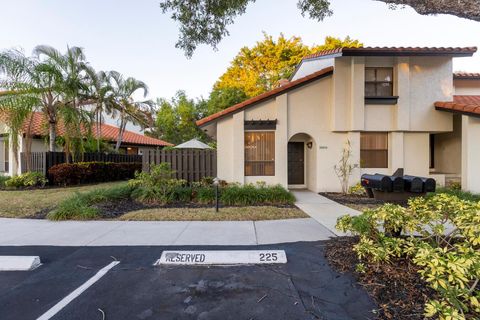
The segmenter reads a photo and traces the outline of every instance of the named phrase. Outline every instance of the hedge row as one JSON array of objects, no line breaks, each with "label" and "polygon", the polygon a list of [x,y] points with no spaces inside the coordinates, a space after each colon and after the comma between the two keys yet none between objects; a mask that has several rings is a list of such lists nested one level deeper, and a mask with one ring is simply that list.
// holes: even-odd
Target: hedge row
[{"label": "hedge row", "polygon": [[66,186],[87,183],[93,183],[123,180],[134,178],[136,171],[142,171],[142,163],[124,163],[102,162],[80,162],[78,163],[66,163],[53,166],[48,170],[49,179],[55,185]]}]

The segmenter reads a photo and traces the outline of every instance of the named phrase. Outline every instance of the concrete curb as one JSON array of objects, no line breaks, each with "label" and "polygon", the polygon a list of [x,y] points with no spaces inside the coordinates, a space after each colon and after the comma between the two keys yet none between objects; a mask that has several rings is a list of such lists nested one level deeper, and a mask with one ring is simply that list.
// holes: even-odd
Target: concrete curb
[{"label": "concrete curb", "polygon": [[40,256],[0,256],[0,271],[29,271],[33,270],[41,265]]}]

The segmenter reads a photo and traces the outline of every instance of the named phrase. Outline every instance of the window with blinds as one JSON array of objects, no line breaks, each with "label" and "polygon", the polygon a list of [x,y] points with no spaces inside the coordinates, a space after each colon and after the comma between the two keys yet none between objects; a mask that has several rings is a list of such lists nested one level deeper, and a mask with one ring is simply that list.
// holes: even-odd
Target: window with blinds
[{"label": "window with blinds", "polygon": [[360,140],[360,164],[362,168],[388,168],[388,133],[361,133]]},{"label": "window with blinds", "polygon": [[245,176],[275,176],[275,131],[253,131],[251,132],[245,132],[245,140],[244,144],[245,150]]}]

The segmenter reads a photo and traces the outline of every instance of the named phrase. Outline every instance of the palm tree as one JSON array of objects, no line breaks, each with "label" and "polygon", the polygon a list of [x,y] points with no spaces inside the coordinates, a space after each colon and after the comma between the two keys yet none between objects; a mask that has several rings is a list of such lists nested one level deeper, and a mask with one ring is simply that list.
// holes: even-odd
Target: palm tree
[{"label": "palm tree", "polygon": [[[15,165],[18,166],[19,161],[18,157],[19,137],[23,131],[25,122],[35,109],[35,108],[41,104],[41,90],[37,87],[36,82],[37,77],[36,62],[32,59],[25,56],[24,53],[18,50],[9,50],[0,53],[0,114],[3,120],[7,125],[9,132],[9,142],[12,148]],[[27,137],[30,137],[31,121],[31,116],[27,129]],[[28,142],[26,152],[29,153],[29,146]],[[27,170],[30,164],[27,160]]]},{"label": "palm tree", "polygon": [[[52,90],[44,98],[43,111],[48,121],[49,131],[49,148],[51,152],[55,150],[57,127],[60,118],[65,128],[64,138],[69,144],[65,149],[70,153],[74,154],[82,151],[83,147],[82,131],[82,127],[90,124],[82,107],[87,104],[88,80],[87,70],[88,66],[85,55],[82,48],[76,47],[67,47],[67,52],[63,54],[51,46],[40,45],[34,49],[34,54],[40,61],[39,68],[45,72],[42,78],[48,79],[52,78]],[[78,141],[74,144],[71,144],[72,141]]]},{"label": "palm tree", "polygon": [[131,77],[124,79],[122,75],[115,71],[109,72],[109,76],[112,82],[115,116],[118,112],[119,118],[119,130],[115,147],[115,151],[118,152],[121,144],[126,127],[128,122],[144,127],[151,123],[151,115],[150,110],[154,104],[152,100],[139,101],[135,100],[133,96],[138,90],[143,90],[143,97],[148,96],[148,86],[143,82]]},{"label": "palm tree", "polygon": [[113,107],[113,88],[110,84],[109,73],[102,71],[96,72],[92,67],[88,66],[85,70],[89,79],[89,89],[88,98],[93,102],[95,107],[93,108],[96,136],[97,152],[100,152],[102,132],[101,131],[103,120],[103,113],[111,114]]}]

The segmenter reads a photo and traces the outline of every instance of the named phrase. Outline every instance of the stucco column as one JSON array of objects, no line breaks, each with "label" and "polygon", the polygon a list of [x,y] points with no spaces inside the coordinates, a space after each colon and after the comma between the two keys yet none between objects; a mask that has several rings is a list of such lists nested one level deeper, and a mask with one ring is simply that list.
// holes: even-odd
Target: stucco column
[{"label": "stucco column", "polygon": [[404,136],[404,132],[391,132],[388,143],[389,143],[389,170],[392,174],[399,168],[405,168],[405,161],[404,157],[405,155]]},{"label": "stucco column", "polygon": [[275,174],[276,182],[280,184],[286,188],[288,187],[288,98],[286,93],[277,97],[275,101],[276,106],[277,118],[277,124],[275,134]]},{"label": "stucco column", "polygon": [[409,57],[397,57],[396,60],[397,62],[395,66],[394,81],[394,95],[399,96],[398,102],[396,108],[395,107],[396,112],[395,116],[394,127],[398,130],[404,130],[406,131],[410,129],[410,76]]},{"label": "stucco column", "polygon": [[233,168],[232,177],[234,182],[245,183],[244,170],[244,111],[233,114]]},{"label": "stucco column", "polygon": [[14,176],[18,174],[21,174],[21,159],[20,154],[23,149],[23,139],[20,135],[18,138],[18,155],[17,153],[18,159],[18,165],[15,160],[15,155],[13,149],[13,144],[11,139],[9,136],[9,142],[8,140],[9,146],[9,170],[8,175],[10,176]]},{"label": "stucco column", "polygon": [[365,65],[365,57],[352,57],[351,63],[350,76],[351,89],[350,100],[351,130],[364,130],[365,126],[365,119],[364,112],[365,108],[364,103],[364,85],[365,79],[364,75]]},{"label": "stucco column", "polygon": [[348,140],[350,141],[352,154],[351,157],[350,162],[355,168],[352,173],[349,184],[351,185],[355,185],[356,183],[360,182],[361,177],[360,162],[360,132],[349,132],[348,135]]},{"label": "stucco column", "polygon": [[475,193],[480,193],[480,149],[479,145],[480,129],[480,119],[463,115],[462,118],[462,189],[468,191]]}]

